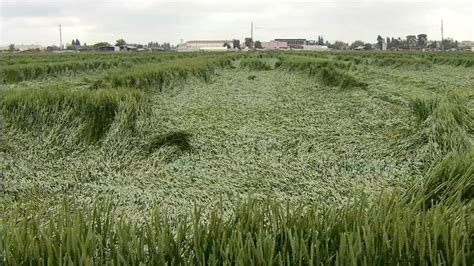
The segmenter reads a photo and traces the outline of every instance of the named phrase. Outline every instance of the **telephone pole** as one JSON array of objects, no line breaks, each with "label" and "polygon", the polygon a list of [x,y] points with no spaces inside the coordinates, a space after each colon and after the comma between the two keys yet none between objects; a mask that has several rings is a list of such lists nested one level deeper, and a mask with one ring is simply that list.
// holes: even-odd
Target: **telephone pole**
[{"label": "telephone pole", "polygon": [[62,33],[61,24],[59,24],[59,33],[60,37],[59,35],[60,39],[60,44],[59,49],[62,50],[63,50],[62,37]]},{"label": "telephone pole", "polygon": [[441,42],[440,46],[442,50],[443,48],[444,33],[443,30],[443,18],[441,21]]},{"label": "telephone pole", "polygon": [[251,22],[251,43],[252,49],[254,47],[253,32],[253,22]]}]

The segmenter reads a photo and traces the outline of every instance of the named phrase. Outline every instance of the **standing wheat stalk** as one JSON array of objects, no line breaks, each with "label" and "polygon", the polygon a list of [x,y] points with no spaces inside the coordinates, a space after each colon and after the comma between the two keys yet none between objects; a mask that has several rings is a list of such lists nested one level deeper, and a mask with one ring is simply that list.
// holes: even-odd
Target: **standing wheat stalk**
[{"label": "standing wheat stalk", "polygon": [[[5,163],[5,153],[4,155],[5,149],[4,142],[4,138],[3,115],[3,110],[2,106],[3,98],[4,97],[0,98],[0,192],[5,190],[4,189],[4,175],[3,171]],[[1,93],[0,91],[0,95],[2,95]]]}]

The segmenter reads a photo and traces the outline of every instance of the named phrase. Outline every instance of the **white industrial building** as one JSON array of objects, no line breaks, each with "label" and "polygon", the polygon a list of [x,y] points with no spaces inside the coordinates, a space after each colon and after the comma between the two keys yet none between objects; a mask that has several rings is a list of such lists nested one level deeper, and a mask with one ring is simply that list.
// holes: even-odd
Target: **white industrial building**
[{"label": "white industrial building", "polygon": [[320,51],[329,51],[329,50],[328,46],[322,45],[304,45],[302,46],[303,50]]},{"label": "white industrial building", "polygon": [[[16,45],[15,43],[14,47],[16,51],[23,51],[34,50],[38,50],[42,51],[46,48],[43,46],[34,44],[28,45],[22,45],[24,44]],[[0,51],[8,51],[10,48],[9,44],[8,46],[0,47]]]},{"label": "white industrial building", "polygon": [[229,49],[232,45],[233,41],[231,40],[193,40],[180,45],[179,46],[177,50],[180,51],[225,51]]}]

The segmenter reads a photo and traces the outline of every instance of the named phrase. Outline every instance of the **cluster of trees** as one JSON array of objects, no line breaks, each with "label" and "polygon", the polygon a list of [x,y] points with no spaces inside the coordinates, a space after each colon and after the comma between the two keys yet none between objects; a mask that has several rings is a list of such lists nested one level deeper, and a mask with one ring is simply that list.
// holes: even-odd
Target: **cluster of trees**
[{"label": "cluster of trees", "polygon": [[447,50],[455,48],[455,49],[459,47],[459,42],[457,40],[449,39],[444,39],[440,44],[441,49]]},{"label": "cluster of trees", "polygon": [[79,48],[86,49],[88,47],[86,42],[82,46],[81,43],[78,39],[72,39],[71,44],[68,44],[66,47],[67,50],[78,50]]},{"label": "cluster of trees", "polygon": [[358,48],[362,47],[366,50],[371,50],[373,48],[371,43],[364,43],[364,42],[360,40],[356,40],[347,47],[352,50]]},{"label": "cluster of trees", "polygon": [[[453,39],[445,39],[441,42],[437,41],[429,42],[427,34],[422,33],[417,35],[407,35],[405,39],[399,38],[401,37],[396,38],[392,37],[391,38],[387,37],[386,39],[387,49],[426,49],[424,48],[433,49],[439,49],[446,50],[454,48],[458,48],[459,44],[458,41],[454,41]],[[381,36],[379,35],[377,39],[379,44]]]},{"label": "cluster of trees", "polygon": [[[417,35],[407,35],[405,39],[403,39],[400,37],[396,38],[392,37],[391,38],[387,37],[386,40],[387,49],[419,49],[430,48],[436,48],[436,46],[432,47],[432,44],[429,45],[428,40],[428,38],[426,34],[419,34]],[[381,45],[381,44],[383,40],[383,38],[379,35],[377,39],[378,44]],[[379,47],[381,50],[381,46]]]},{"label": "cluster of trees", "polygon": [[328,45],[327,46],[332,49],[339,50],[347,50],[349,46],[349,44],[342,41],[336,41],[332,44],[328,42]]},{"label": "cluster of trees", "polygon": [[[459,48],[459,42],[452,39],[445,39],[440,42],[436,41],[429,42],[427,34],[409,35],[404,39],[400,37],[396,38],[392,37],[386,37],[385,39],[380,35],[377,36],[377,42],[374,46],[370,43],[366,43],[360,40],[357,40],[350,44],[342,41],[336,41],[332,43],[325,41],[322,35],[318,36],[317,41],[312,41],[310,44],[325,45],[334,50],[350,50],[358,48],[362,48],[366,50],[377,49],[382,49],[385,42],[387,49],[439,49],[446,50]],[[72,39],[71,45],[67,45],[67,50],[82,50],[80,51],[94,50],[102,46],[111,46],[111,44],[107,42],[99,42],[89,47],[85,42],[82,46],[78,39]],[[175,47],[168,42],[160,43],[152,41],[145,45],[139,44],[129,44],[138,48],[157,48],[165,50],[170,50]],[[245,47],[260,49],[262,48],[262,44],[259,40],[255,41],[252,38],[248,37],[244,40]],[[241,49],[240,40],[233,40],[232,43],[226,43],[223,45],[228,48]],[[115,45],[116,46],[120,46],[127,45],[127,42],[123,39],[117,39]],[[59,46],[53,45],[46,48],[47,51],[54,51],[61,50]],[[16,51],[14,44],[9,45],[9,51],[12,52]]]},{"label": "cluster of trees", "polygon": [[382,49],[383,43],[384,41],[386,44],[386,48],[389,49],[438,49],[447,50],[459,47],[459,42],[452,39],[444,39],[442,42],[436,41],[429,42],[427,34],[422,33],[417,35],[408,35],[404,40],[400,37],[396,38],[392,37],[386,37],[386,39],[379,35],[377,37],[377,42],[374,48],[371,43],[366,43],[360,40],[357,40],[350,44],[340,41],[336,41],[333,43],[327,42],[329,41],[324,42],[323,36],[318,36],[318,40],[315,44],[321,45],[325,45],[332,49],[339,50],[356,49],[354,48],[362,47],[366,50],[375,49]]},{"label": "cluster of trees", "polygon": [[[81,46],[81,43],[78,39],[74,40],[74,38],[71,42],[72,45],[75,46]],[[84,43],[85,46],[88,44]]]},{"label": "cluster of trees", "polygon": [[[263,49],[261,41],[258,40],[254,42],[252,38],[248,37],[246,37],[244,41],[245,47],[259,49]],[[236,48],[240,49],[240,40],[239,43],[238,47],[234,46],[234,48]]]},{"label": "cluster of trees", "polygon": [[330,42],[325,43],[324,40],[323,36],[318,36],[317,44],[320,45],[330,44],[328,43]]},{"label": "cluster of trees", "polygon": [[99,42],[95,44],[91,47],[96,48],[104,46],[111,46],[111,44],[107,42]]},{"label": "cluster of trees", "polygon": [[240,44],[240,40],[234,39],[233,41],[233,45],[232,45],[234,49],[239,49],[240,51],[241,47]]},{"label": "cluster of trees", "polygon": [[[157,42],[150,42],[145,46],[148,48],[157,48],[165,50],[170,50],[172,47],[170,43],[166,42],[165,42],[162,44],[161,44]],[[140,48],[139,46],[138,48]]]},{"label": "cluster of trees", "polygon": [[125,40],[123,39],[118,39],[116,42],[115,46],[122,46],[127,44]]},{"label": "cluster of trees", "polygon": [[61,50],[59,46],[53,45],[49,46],[47,46],[46,49],[48,52],[57,51]]},{"label": "cluster of trees", "polygon": [[246,37],[244,43],[246,47],[253,47],[253,39],[249,37]]}]

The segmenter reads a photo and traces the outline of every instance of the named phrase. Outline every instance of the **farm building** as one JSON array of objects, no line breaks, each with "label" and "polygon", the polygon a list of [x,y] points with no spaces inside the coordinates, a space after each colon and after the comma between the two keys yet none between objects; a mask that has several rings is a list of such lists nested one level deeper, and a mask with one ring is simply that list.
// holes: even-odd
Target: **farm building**
[{"label": "farm building", "polygon": [[474,41],[462,41],[459,43],[459,47],[465,50],[466,51],[474,51]]},{"label": "farm building", "polygon": [[289,48],[296,49],[302,49],[304,44],[305,46],[306,44],[306,39],[276,39],[273,41],[282,42],[286,42]]},{"label": "farm building", "polygon": [[118,46],[100,46],[99,48],[98,46],[96,50],[99,51],[101,51],[116,52],[120,51],[120,47]]},{"label": "farm building", "polygon": [[[20,44],[22,45],[14,45],[15,50],[18,51],[22,52],[23,51],[38,50],[43,51],[41,50],[45,50],[45,47],[40,45],[30,44],[32,45],[26,45]],[[5,47],[0,47],[0,51],[8,51],[10,48],[10,46],[3,46]]]},{"label": "farm building", "polygon": [[321,45],[303,45],[303,50],[320,51],[328,51],[331,50],[327,47],[329,46]]},{"label": "farm building", "polygon": [[122,45],[121,47],[120,45],[120,50],[123,51],[137,51],[138,49],[137,47],[129,45]]},{"label": "farm building", "polygon": [[274,41],[271,41],[267,42],[261,42],[262,48],[265,49],[288,49],[288,44],[286,42]]},{"label": "farm building", "polygon": [[232,40],[192,40],[194,41],[189,41],[179,46],[179,51],[213,51],[226,50],[230,47],[232,46]]}]

